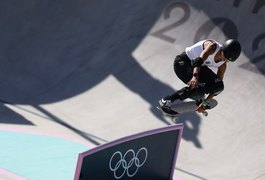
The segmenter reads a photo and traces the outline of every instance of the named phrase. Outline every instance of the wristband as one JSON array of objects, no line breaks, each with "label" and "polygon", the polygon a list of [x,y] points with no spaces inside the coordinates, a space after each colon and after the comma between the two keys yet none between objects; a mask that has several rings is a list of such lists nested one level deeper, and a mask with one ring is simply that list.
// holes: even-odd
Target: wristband
[{"label": "wristband", "polygon": [[195,77],[198,77],[199,75],[199,73],[193,73],[194,78]]}]

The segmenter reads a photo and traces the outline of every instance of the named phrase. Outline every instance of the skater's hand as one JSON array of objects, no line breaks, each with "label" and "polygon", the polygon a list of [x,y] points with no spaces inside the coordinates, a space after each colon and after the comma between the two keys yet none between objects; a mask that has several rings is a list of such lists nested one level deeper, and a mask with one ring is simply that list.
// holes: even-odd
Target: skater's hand
[{"label": "skater's hand", "polygon": [[192,89],[193,89],[197,87],[198,85],[198,78],[194,76],[192,78],[188,83],[188,84],[191,90]]},{"label": "skater's hand", "polygon": [[200,113],[206,112],[205,111],[207,106],[209,106],[209,102],[208,99],[206,99],[202,101],[196,110],[197,111]]},{"label": "skater's hand", "polygon": [[205,111],[206,110],[206,106],[202,103],[201,103],[196,110],[197,112],[201,113]]}]

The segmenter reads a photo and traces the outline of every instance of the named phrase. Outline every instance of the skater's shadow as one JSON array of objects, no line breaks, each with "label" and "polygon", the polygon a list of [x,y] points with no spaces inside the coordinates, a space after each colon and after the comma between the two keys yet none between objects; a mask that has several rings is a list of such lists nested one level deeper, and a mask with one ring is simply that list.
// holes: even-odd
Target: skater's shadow
[{"label": "skater's shadow", "polygon": [[199,128],[201,123],[201,119],[197,113],[193,112],[194,113],[188,113],[179,115],[179,123],[183,123],[184,127],[183,135],[182,136],[184,140],[193,142],[193,143],[196,147],[201,149],[202,147],[202,145],[199,139],[200,128]]}]

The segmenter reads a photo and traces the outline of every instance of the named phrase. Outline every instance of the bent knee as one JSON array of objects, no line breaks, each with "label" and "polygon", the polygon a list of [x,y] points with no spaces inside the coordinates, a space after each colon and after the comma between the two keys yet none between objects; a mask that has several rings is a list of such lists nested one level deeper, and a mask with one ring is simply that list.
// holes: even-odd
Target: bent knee
[{"label": "bent knee", "polygon": [[211,90],[211,94],[217,95],[221,93],[224,89],[224,84],[222,80],[220,79],[216,81],[213,86]]}]

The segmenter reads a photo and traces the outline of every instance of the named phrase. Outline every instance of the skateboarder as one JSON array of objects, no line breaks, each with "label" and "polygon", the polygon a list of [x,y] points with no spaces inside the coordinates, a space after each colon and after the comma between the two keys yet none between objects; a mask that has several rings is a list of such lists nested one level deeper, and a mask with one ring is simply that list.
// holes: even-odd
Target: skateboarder
[{"label": "skateboarder", "polygon": [[[175,115],[176,113],[174,110],[170,109],[170,105],[177,99],[183,100],[187,98],[198,100],[204,98],[205,93],[209,95],[200,103],[197,109],[198,112],[203,112],[206,108],[210,99],[222,92],[224,88],[223,79],[226,69],[228,62],[232,62],[236,61],[239,56],[241,52],[241,45],[237,40],[233,39],[228,40],[222,45],[216,41],[208,39],[200,41],[191,46],[186,48],[184,52],[176,56],[174,63],[174,70],[178,78],[182,80],[187,86],[179,90],[174,93],[163,98],[159,102],[162,110],[168,114]],[[217,68],[217,73],[216,73],[209,68]]]}]

